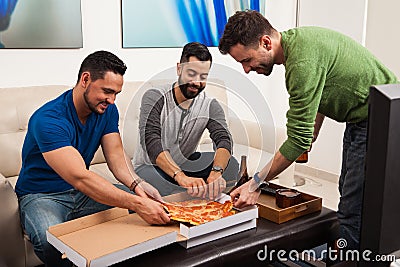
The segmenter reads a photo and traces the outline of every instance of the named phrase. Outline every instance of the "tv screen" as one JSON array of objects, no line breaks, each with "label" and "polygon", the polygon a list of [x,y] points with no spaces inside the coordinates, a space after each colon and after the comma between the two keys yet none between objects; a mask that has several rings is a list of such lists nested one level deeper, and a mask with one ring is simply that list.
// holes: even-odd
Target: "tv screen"
[{"label": "tv screen", "polygon": [[[366,164],[366,173],[364,189],[364,199],[363,203],[360,244],[361,251],[371,250],[373,255],[388,255],[400,249],[400,237],[399,233],[400,211],[400,98],[400,84],[390,84],[371,87],[370,91],[367,151]],[[386,263],[376,262],[362,262],[359,266],[390,266]]]}]

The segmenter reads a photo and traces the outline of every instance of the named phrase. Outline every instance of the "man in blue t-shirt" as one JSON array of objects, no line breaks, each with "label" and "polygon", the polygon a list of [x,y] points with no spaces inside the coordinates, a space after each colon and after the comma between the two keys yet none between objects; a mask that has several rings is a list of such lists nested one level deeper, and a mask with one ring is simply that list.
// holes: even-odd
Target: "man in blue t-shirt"
[{"label": "man in blue t-shirt", "polygon": [[[123,77],[126,70],[125,64],[115,55],[106,51],[97,51],[85,58],[79,70],[78,81],[75,87],[39,108],[30,118],[27,132],[22,150],[22,166],[16,188],[20,205],[21,223],[34,246],[35,254],[48,266],[72,266],[70,261],[61,259],[61,254],[46,241],[46,230],[51,226],[113,207],[125,208],[136,212],[146,221],[151,224],[164,224],[170,221],[161,204],[148,197],[161,198],[157,190],[149,184],[140,179],[133,169],[130,160],[126,160],[118,127],[118,111],[114,103],[117,94],[122,91]],[[99,175],[89,170],[89,165],[101,144],[108,167],[114,175],[123,185],[115,186]],[[132,195],[129,190],[137,193]]]}]

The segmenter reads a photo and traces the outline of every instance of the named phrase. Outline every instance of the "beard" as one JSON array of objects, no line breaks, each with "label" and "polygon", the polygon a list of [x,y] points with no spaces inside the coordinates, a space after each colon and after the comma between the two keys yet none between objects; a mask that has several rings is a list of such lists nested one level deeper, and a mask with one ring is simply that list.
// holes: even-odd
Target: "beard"
[{"label": "beard", "polygon": [[85,102],[90,110],[91,111],[95,113],[100,115],[104,114],[104,112],[100,112],[96,107],[100,104],[105,103],[105,101],[100,102],[97,104],[96,105],[90,102],[89,99],[88,94],[90,90],[90,85],[85,92],[84,91],[84,94],[83,94]]},{"label": "beard", "polygon": [[[186,99],[193,99],[205,89],[205,86],[199,86],[192,83],[190,83],[182,84],[181,79],[179,76],[178,81],[179,87],[181,92]],[[195,92],[188,90],[189,87],[198,89],[197,90],[197,92]]]},{"label": "beard", "polygon": [[[268,76],[272,73],[273,67],[273,65],[261,64],[260,65],[260,66],[256,68],[252,69],[254,71],[258,73],[258,74],[262,74],[266,76]],[[262,72],[258,72],[257,70],[262,70]]]}]

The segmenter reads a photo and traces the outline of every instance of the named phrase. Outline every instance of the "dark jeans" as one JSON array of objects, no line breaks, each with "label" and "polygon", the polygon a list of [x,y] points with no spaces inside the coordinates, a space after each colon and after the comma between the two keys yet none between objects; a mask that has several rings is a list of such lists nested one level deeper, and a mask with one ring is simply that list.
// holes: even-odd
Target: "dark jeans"
[{"label": "dark jeans", "polygon": [[[25,231],[33,245],[35,252],[39,259],[45,263],[45,266],[54,267],[52,266],[62,267],[66,266],[70,267],[73,264],[67,259],[61,259],[61,253],[47,242],[46,231],[50,226],[105,210],[112,207],[97,202],[75,189],[71,189],[63,192],[53,193],[42,193],[30,194],[23,196],[19,199],[21,219],[21,223]],[[122,185],[115,185],[119,188],[125,191],[130,192],[126,186]]]},{"label": "dark jeans", "polygon": [[[167,174],[158,167],[154,165],[143,165],[136,168],[136,173],[143,179],[158,189],[159,193],[163,196],[186,191],[186,189],[179,186],[174,179]],[[189,157],[187,161],[180,166],[184,173],[188,176],[207,179],[212,168],[215,152],[195,152]],[[239,167],[237,160],[232,156],[229,161],[228,165],[222,175],[226,182],[227,189],[231,188],[236,183]]]},{"label": "dark jeans", "polygon": [[340,238],[346,239],[347,245],[343,248],[344,250],[351,249],[359,249],[360,228],[364,181],[365,179],[365,164],[367,133],[367,120],[357,123],[347,123],[343,139],[343,145],[342,166],[339,184],[340,200],[338,210],[338,217],[340,224]]}]

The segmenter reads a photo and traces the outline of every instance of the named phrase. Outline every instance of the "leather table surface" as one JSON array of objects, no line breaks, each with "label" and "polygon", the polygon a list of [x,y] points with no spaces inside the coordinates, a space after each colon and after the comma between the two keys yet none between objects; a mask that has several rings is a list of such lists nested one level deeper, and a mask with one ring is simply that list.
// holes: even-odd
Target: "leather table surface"
[{"label": "leather table surface", "polygon": [[[167,246],[138,256],[120,263],[112,265],[116,267],[135,266],[186,266],[266,266],[268,258],[264,261],[258,259],[257,254],[260,250],[265,251],[265,246],[267,246],[268,251],[275,250],[275,256],[278,250],[285,250],[287,254],[291,250],[297,250],[300,254],[302,250],[309,249],[325,243],[331,241],[333,238],[338,226],[336,212],[323,207],[321,211],[306,215],[281,224],[277,224],[262,218],[258,219],[256,228],[245,231],[191,248],[187,249],[176,243]],[[265,255],[264,252],[259,255]]]}]

